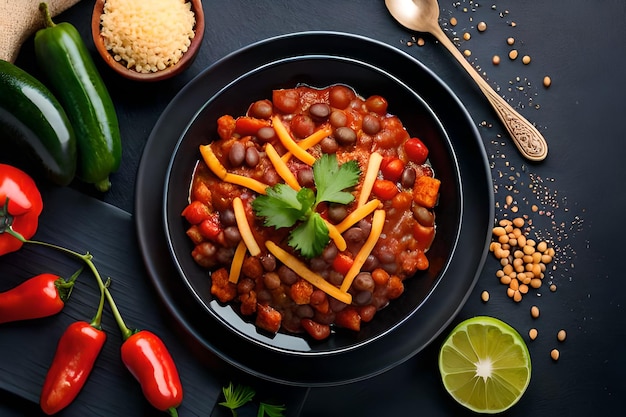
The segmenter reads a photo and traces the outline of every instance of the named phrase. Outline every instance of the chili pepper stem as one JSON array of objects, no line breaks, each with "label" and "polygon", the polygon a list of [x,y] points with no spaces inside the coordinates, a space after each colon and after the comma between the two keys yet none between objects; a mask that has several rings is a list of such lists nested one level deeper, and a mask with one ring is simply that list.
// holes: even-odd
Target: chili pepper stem
[{"label": "chili pepper stem", "polygon": [[108,277],[104,284],[104,287],[100,289],[101,294],[100,295],[100,299],[97,311],[94,317],[90,323],[90,326],[98,330],[102,330],[101,322],[104,308],[105,298],[105,289],[109,287],[111,281]]},{"label": "chili pepper stem", "polygon": [[53,22],[53,21],[49,11],[47,3],[43,2],[39,4],[39,9],[43,14],[44,20],[46,27],[53,27],[57,25]]},{"label": "chili pepper stem", "polygon": [[168,409],[169,414],[173,417],[178,417],[178,413],[176,408],[172,407]]},{"label": "chili pepper stem", "polygon": [[110,306],[114,317],[122,335],[123,340],[127,339],[136,332],[136,331],[127,327],[120,313],[110,292],[101,277],[95,265],[92,261],[93,257],[89,252],[82,254],[67,248],[46,242],[26,239],[19,233],[14,230],[9,225],[5,231],[23,243],[33,244],[43,246],[57,250],[82,260],[90,269],[95,277],[101,291],[103,291]]},{"label": "chili pepper stem", "polygon": [[83,269],[82,267],[77,271],[67,280],[60,278],[55,281],[55,285],[59,293],[60,297],[64,302],[68,300],[74,287],[75,282],[78,276],[82,273]]}]

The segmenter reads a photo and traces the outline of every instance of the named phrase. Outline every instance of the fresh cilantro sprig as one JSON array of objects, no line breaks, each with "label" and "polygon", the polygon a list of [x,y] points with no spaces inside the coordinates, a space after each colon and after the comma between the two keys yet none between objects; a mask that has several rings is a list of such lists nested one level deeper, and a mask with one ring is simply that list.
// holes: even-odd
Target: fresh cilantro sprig
[{"label": "fresh cilantro sprig", "polygon": [[[234,385],[231,381],[228,386],[221,388],[224,395],[225,401],[219,403],[219,404],[231,410],[233,417],[237,417],[237,412],[236,410],[252,400],[257,393],[251,387],[239,384]],[[283,405],[277,405],[264,402],[260,402],[258,408],[257,417],[283,417],[283,413],[287,408]]]},{"label": "fresh cilantro sprig", "polygon": [[344,190],[357,184],[361,173],[357,161],[351,161],[339,165],[335,154],[325,154],[313,164],[313,174],[316,192],[309,188],[304,187],[297,191],[288,185],[280,183],[268,188],[266,194],[259,196],[252,202],[252,206],[257,216],[265,218],[264,223],[265,227],[274,227],[278,228],[291,227],[299,223],[290,233],[288,243],[292,247],[299,251],[305,258],[310,258],[320,255],[330,239],[328,228],[320,215],[316,210],[318,205],[322,202],[348,204],[354,200],[354,196],[349,192]]}]

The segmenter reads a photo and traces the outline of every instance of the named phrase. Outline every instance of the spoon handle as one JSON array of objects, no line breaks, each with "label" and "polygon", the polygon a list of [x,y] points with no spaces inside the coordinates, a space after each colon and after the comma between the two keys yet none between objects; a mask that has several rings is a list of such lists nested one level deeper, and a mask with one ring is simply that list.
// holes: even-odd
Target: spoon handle
[{"label": "spoon handle", "polygon": [[546,158],[548,149],[545,139],[541,134],[532,124],[509,105],[501,96],[497,94],[469,63],[438,25],[430,31],[452,54],[459,62],[477,84],[492,106],[505,126],[521,154],[530,161],[540,161]]}]

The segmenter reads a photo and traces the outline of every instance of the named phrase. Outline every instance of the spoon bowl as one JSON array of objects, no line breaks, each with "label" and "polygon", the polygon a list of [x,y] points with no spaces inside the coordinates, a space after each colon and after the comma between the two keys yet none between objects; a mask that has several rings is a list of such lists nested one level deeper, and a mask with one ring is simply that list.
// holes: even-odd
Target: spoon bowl
[{"label": "spoon bowl", "polygon": [[530,161],[540,161],[546,158],[548,149],[546,141],[539,131],[526,119],[515,110],[499,95],[488,84],[469,63],[453,43],[447,36],[439,25],[439,6],[437,0],[385,0],[386,6],[392,16],[403,26],[413,31],[429,33],[435,37],[458,61],[476,83],[495,110],[498,116],[506,128],[521,154]]}]

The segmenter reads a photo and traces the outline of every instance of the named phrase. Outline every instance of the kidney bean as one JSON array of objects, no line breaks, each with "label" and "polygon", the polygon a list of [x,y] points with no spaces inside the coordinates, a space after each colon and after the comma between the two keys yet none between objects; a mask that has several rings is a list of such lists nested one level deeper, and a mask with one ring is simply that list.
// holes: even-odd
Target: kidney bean
[{"label": "kidney bean", "polygon": [[303,305],[298,305],[295,312],[298,317],[301,318],[309,318],[309,319],[313,318],[315,313],[314,308],[307,304]]},{"label": "kidney bean", "polygon": [[281,284],[281,280],[278,274],[274,272],[268,272],[263,275],[263,282],[266,288],[270,290],[272,290],[278,288]]},{"label": "kidney bean", "polygon": [[340,127],[335,130],[335,138],[340,145],[346,146],[351,145],[356,143],[357,136],[354,130],[349,127],[345,126],[344,127]]},{"label": "kidney bean", "polygon": [[329,308],[334,312],[338,312],[342,310],[348,306],[344,303],[332,297],[329,297]]},{"label": "kidney bean", "polygon": [[233,209],[227,209],[225,210],[220,212],[219,215],[220,221],[223,226],[237,225],[236,224],[236,220]]},{"label": "kidney bean", "polygon": [[262,127],[257,131],[256,138],[262,142],[269,142],[273,140],[276,136],[276,133],[273,127],[268,126]]},{"label": "kidney bean", "polygon": [[254,167],[258,164],[260,160],[260,156],[258,151],[255,146],[250,146],[246,148],[245,155],[245,159],[246,165],[250,167]]},{"label": "kidney bean", "polygon": [[252,117],[264,119],[268,119],[272,116],[273,112],[273,104],[269,100],[265,99],[266,100],[260,100],[253,103],[250,107],[248,111],[248,115]]},{"label": "kidney bean", "polygon": [[373,292],[375,285],[374,279],[372,277],[371,273],[367,272],[360,272],[355,278],[352,285],[355,290],[360,291],[366,291]]},{"label": "kidney bean", "polygon": [[285,265],[281,265],[278,269],[278,274],[282,282],[288,285],[291,285],[298,281],[299,278],[297,274],[292,270],[286,266]]},{"label": "kidney bean", "polygon": [[241,166],[244,161],[246,151],[244,145],[240,142],[234,142],[230,149],[228,157],[231,164],[235,167]]},{"label": "kidney bean", "polygon": [[346,114],[343,111],[339,110],[334,110],[330,115],[329,119],[331,126],[335,127],[339,127],[346,126],[348,122]]},{"label": "kidney bean", "polygon": [[260,259],[263,267],[265,271],[269,272],[273,272],[276,268],[276,263],[277,265],[276,259],[273,254],[268,253],[267,254],[263,254]]},{"label": "kidney bean", "polygon": [[372,292],[368,291],[360,291],[355,294],[355,295],[353,299],[354,303],[358,305],[366,305],[370,303],[372,299]]},{"label": "kidney bean", "polygon": [[312,168],[308,166],[297,171],[297,179],[300,185],[304,187],[309,187],[314,186],[314,179],[313,172]]},{"label": "kidney bean", "polygon": [[224,229],[224,236],[227,242],[233,246],[237,244],[241,241],[241,235],[237,226],[229,226]]},{"label": "kidney bean", "polygon": [[434,226],[435,221],[435,217],[433,212],[422,206],[415,205],[413,208],[413,212],[416,219],[421,225],[426,227],[430,227]]},{"label": "kidney bean", "polygon": [[377,116],[373,114],[368,114],[363,117],[362,124],[362,128],[365,133],[369,135],[373,135],[379,132],[381,128],[381,124]]},{"label": "kidney bean", "polygon": [[338,149],[338,144],[336,140],[334,138],[330,137],[326,137],[320,142],[320,146],[323,153],[332,154],[336,153]]},{"label": "kidney bean", "polygon": [[263,174],[263,182],[268,185],[272,186],[276,184],[282,180],[280,176],[278,174],[275,169],[271,168],[268,168]]},{"label": "kidney bean", "polygon": [[297,137],[301,138],[305,138],[313,133],[315,129],[315,123],[312,118],[306,115],[298,114],[292,119],[291,123],[291,127],[293,134]]},{"label": "kidney bean", "polygon": [[345,205],[339,204],[330,204],[328,210],[328,216],[329,220],[335,223],[341,222],[347,215],[347,209]]},{"label": "kidney bean", "polygon": [[414,168],[412,167],[405,167],[405,168],[402,173],[400,180],[401,184],[404,188],[413,188],[416,178],[416,172]]},{"label": "kidney bean", "polygon": [[316,122],[320,123],[328,119],[331,113],[331,109],[329,105],[325,103],[316,103],[311,105],[309,109],[309,113],[312,119]]}]

